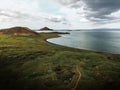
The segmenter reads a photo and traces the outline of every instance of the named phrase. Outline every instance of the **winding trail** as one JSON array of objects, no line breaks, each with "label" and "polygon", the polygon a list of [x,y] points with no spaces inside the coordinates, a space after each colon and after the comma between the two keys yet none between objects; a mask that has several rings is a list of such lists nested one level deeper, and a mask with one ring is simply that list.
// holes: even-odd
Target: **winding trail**
[{"label": "winding trail", "polygon": [[75,86],[70,90],[75,90],[76,89],[78,85],[82,75],[80,71],[79,72],[79,68],[77,64],[76,67],[76,71],[78,75],[78,79],[76,81]]}]

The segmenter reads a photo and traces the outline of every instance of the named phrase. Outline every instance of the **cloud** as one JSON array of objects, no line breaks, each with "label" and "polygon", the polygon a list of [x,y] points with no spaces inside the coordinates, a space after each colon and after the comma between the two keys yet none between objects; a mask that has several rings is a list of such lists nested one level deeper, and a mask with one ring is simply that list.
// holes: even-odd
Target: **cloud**
[{"label": "cloud", "polygon": [[[54,0],[46,0],[48,1],[42,0],[14,0],[10,1],[12,0],[3,0],[2,2],[1,0],[0,7],[0,22],[1,26],[0,27],[7,26],[8,23],[8,26],[12,24],[12,26],[15,25],[19,25],[23,26],[31,23],[31,26],[30,27],[34,25],[34,26],[38,27],[43,26],[47,26],[49,27],[54,26],[58,26],[58,28],[61,24],[62,27],[62,23],[67,23],[66,19],[62,15],[56,14],[58,10],[59,12],[59,7],[58,3],[55,3]],[[4,22],[4,26],[3,24]],[[60,25],[58,25],[59,23]]]},{"label": "cloud", "polygon": [[113,19],[106,16],[109,15],[110,15],[110,14],[115,12],[119,10],[120,10],[120,0],[91,0],[93,1],[89,0],[83,0],[83,1],[86,5],[86,9],[90,11],[88,12],[92,12],[93,13],[88,13],[87,16],[87,18],[92,20],[91,17],[94,18],[104,20],[108,20]]},{"label": "cloud", "polygon": [[[16,11],[6,10],[0,10],[0,17],[5,17],[9,20],[10,19],[14,19],[12,20],[16,19],[20,19],[18,20],[23,19],[24,20],[29,18],[32,17],[28,14]],[[1,18],[0,18],[1,21],[3,19]],[[4,20],[5,20],[5,19],[4,18]]]},{"label": "cloud", "polygon": [[[62,28],[60,27],[73,28],[88,28],[101,26],[109,22],[109,23],[113,23],[120,22],[120,4],[119,6],[120,0],[2,0],[0,4],[0,23],[1,27],[8,25],[27,25],[27,24],[31,27],[41,27],[46,26],[51,27],[55,27]],[[114,25],[115,27],[115,24]]]},{"label": "cloud", "polygon": [[64,5],[67,5],[78,2],[79,1],[81,0],[56,0],[59,2]]},{"label": "cloud", "polygon": [[40,12],[42,13],[39,12],[38,14],[29,13],[25,12],[27,13],[23,12],[25,13],[19,11],[5,10],[0,10],[0,18],[1,16],[0,21],[2,20],[7,21],[5,20],[10,20],[11,22],[17,20],[17,21],[20,20],[24,20],[22,21],[29,20],[34,20],[32,19],[37,20],[41,20],[42,19],[53,22],[61,22],[66,20],[61,16],[57,15],[53,15],[45,13]]},{"label": "cloud", "polygon": [[114,17],[110,16],[112,13],[115,13],[120,10],[120,0],[59,0],[60,3],[67,7],[73,8],[75,9],[77,14],[82,15],[80,14],[84,14],[84,19],[90,20],[91,22],[102,23],[106,23],[108,21],[114,21],[116,19],[114,15]]},{"label": "cloud", "polygon": [[33,28],[38,28],[42,27],[47,26],[51,28],[59,28],[66,27],[61,25],[66,24],[67,24],[67,22],[64,17],[60,16],[62,15],[47,14],[49,13],[38,12],[37,14],[35,13],[24,12],[17,10],[19,11],[10,10],[6,9],[8,10],[0,9],[0,27],[3,28],[17,26],[23,26]]}]

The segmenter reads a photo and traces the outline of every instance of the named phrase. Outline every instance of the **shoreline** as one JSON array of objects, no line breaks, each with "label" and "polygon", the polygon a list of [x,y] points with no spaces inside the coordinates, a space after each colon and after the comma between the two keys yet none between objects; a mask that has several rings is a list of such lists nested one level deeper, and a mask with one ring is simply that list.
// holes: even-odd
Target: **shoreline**
[{"label": "shoreline", "polygon": [[[61,34],[61,33],[58,32],[55,32],[57,35],[56,37],[50,37],[50,38],[46,38],[44,39],[45,42],[50,43],[50,44],[57,45],[57,46],[62,46],[62,47],[71,48],[71,49],[82,50],[82,51],[95,52],[95,53],[112,54],[112,55],[120,55],[120,54],[117,53],[107,52],[107,51],[96,51],[96,50],[79,49],[80,48],[70,47],[70,46],[65,46],[65,45],[56,44],[48,41],[47,41],[48,39],[54,39],[54,38],[58,38],[62,36],[59,36],[59,34]],[[51,32],[52,35],[54,32]],[[63,32],[62,34],[64,34]],[[50,33],[49,33],[50,34]]]}]

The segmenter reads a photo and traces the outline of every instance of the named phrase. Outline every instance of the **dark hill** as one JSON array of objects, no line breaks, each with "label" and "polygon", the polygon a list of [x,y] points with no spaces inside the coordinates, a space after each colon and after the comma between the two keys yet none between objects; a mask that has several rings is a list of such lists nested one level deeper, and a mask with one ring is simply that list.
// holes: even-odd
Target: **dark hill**
[{"label": "dark hill", "polygon": [[53,30],[47,27],[44,27],[39,30]]},{"label": "dark hill", "polygon": [[0,34],[3,35],[19,35],[22,36],[20,35],[25,36],[38,35],[38,33],[33,31],[30,29],[26,27],[15,27],[11,28],[5,29],[0,30]]}]

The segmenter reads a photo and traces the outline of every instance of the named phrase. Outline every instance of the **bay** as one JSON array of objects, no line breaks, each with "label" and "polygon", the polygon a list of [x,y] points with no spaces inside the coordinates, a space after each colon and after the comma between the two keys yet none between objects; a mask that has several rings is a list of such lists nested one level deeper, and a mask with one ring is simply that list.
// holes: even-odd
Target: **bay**
[{"label": "bay", "polygon": [[47,41],[51,43],[57,44],[70,47],[81,49],[89,50],[101,52],[107,52],[116,54],[120,54],[120,31],[118,30],[79,30],[75,31],[73,30],[68,32],[71,34],[64,34],[60,35],[61,37],[49,39]]}]

